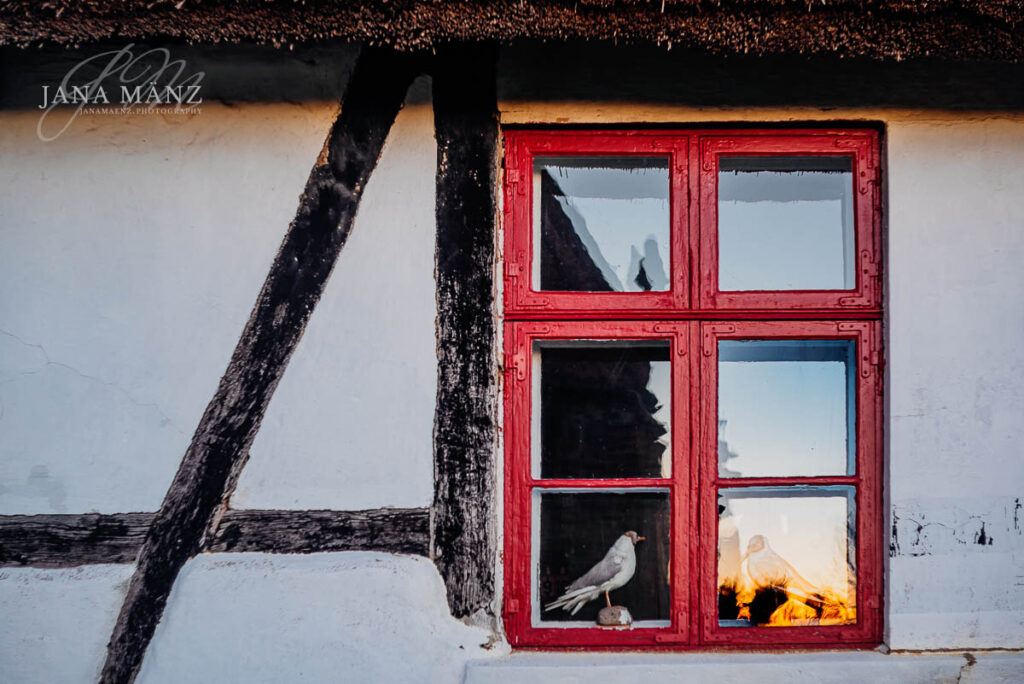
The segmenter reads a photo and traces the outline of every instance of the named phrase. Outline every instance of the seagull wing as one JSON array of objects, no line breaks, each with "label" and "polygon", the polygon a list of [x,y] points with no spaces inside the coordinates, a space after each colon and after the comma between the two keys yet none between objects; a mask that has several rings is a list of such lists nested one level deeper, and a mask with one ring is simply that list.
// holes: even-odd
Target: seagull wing
[{"label": "seagull wing", "polygon": [[787,577],[787,589],[792,592],[802,595],[803,598],[807,598],[812,594],[819,593],[819,590],[799,573],[790,563],[780,556],[776,556],[785,569]]},{"label": "seagull wing", "polygon": [[567,593],[587,586],[599,586],[612,579],[621,569],[626,557],[613,546],[601,561],[596,564],[585,574],[569,585],[566,590]]},{"label": "seagull wing", "polygon": [[756,587],[775,588],[791,591],[806,598],[810,594],[815,592],[817,588],[800,575],[792,565],[772,549],[768,548],[753,555],[748,559],[747,570]]},{"label": "seagull wing", "polygon": [[545,610],[563,607],[573,615],[577,613],[583,605],[599,596],[601,591],[601,586],[612,579],[622,569],[626,556],[613,546],[601,561],[596,564],[586,573],[568,586],[562,596],[545,606]]}]

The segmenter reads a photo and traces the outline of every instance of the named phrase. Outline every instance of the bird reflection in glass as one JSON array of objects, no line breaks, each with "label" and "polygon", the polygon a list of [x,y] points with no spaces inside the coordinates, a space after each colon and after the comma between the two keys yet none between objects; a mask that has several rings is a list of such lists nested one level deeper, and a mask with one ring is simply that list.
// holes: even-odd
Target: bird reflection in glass
[{"label": "bird reflection in glass", "polygon": [[798,573],[794,567],[771,548],[765,536],[755,534],[749,541],[747,550],[741,562],[745,562],[746,571],[752,583],[754,589],[780,589],[804,599],[819,591],[812,584]]}]

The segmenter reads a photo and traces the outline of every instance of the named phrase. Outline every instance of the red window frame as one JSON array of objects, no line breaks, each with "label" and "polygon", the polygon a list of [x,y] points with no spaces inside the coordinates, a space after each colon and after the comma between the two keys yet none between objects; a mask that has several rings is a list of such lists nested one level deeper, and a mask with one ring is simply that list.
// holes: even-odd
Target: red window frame
[{"label": "red window frame", "polygon": [[[654,130],[648,131],[505,130],[504,378],[505,510],[505,575],[503,616],[511,644],[525,648],[643,648],[647,649],[836,647],[861,648],[877,645],[881,638],[882,585],[881,462],[881,338],[879,134],[869,129],[770,130]],[[717,488],[795,484],[848,485],[856,487],[857,623],[850,625],[810,627],[719,627],[717,615]],[[664,339],[672,344],[672,469],[670,478],[599,480],[548,480],[533,476],[531,448],[531,354],[535,341],[572,339],[619,340]],[[532,492],[543,488],[581,489],[663,487],[671,491],[671,626],[618,630],[534,626],[532,592]],[[851,477],[717,478],[717,344],[719,339],[850,339],[856,343],[856,471]],[[670,175],[670,291],[658,293],[600,293],[535,291],[532,287],[533,158],[540,156],[633,156],[668,156]],[[852,290],[719,292],[717,288],[717,160],[728,155],[848,155],[853,159],[855,236],[858,257],[855,286]]]},{"label": "red window frame", "polygon": [[[691,323],[639,321],[608,322],[586,321],[554,321],[545,323],[521,322],[506,326],[506,390],[504,439],[506,444],[505,611],[506,627],[513,644],[557,647],[604,646],[640,647],[650,645],[653,639],[670,640],[688,637],[690,625],[687,619],[690,594],[673,590],[670,613],[671,627],[618,630],[537,627],[532,624],[531,547],[532,496],[535,490],[553,489],[618,490],[659,488],[669,490],[672,515],[670,544],[672,563],[671,587],[696,585],[690,564],[689,537],[684,531],[691,528],[691,474],[696,472],[689,462],[692,428],[689,396],[680,396],[685,388],[693,388],[689,350],[696,331]],[[672,443],[686,446],[673,449],[671,476],[666,478],[631,478],[594,480],[541,478],[533,476],[530,426],[532,369],[531,356],[535,341],[580,340],[665,340],[670,343],[672,364]]]},{"label": "red window frame", "polygon": [[[505,226],[529,227],[525,230],[505,230],[505,301],[506,317],[515,318],[517,313],[523,313],[528,317],[536,312],[559,313],[562,318],[580,318],[598,312],[634,313],[638,311],[680,310],[688,308],[691,299],[686,227],[695,223],[689,213],[689,136],[659,134],[655,132],[614,132],[565,131],[545,132],[517,131],[506,134],[505,189]],[[619,292],[604,293],[539,291],[532,288],[533,218],[533,162],[535,158],[556,156],[634,157],[664,157],[669,161],[670,181],[670,225],[683,227],[670,233],[670,291],[645,293]]]},{"label": "red window frame", "polygon": [[[702,385],[699,437],[700,469],[702,474],[699,494],[701,511],[715,511],[718,489],[797,485],[847,485],[855,488],[857,593],[858,621],[853,625],[747,628],[719,627],[716,613],[717,606],[705,607],[701,616],[701,642],[708,645],[727,645],[739,642],[759,646],[809,646],[826,642],[830,645],[875,646],[880,638],[880,607],[882,564],[881,545],[882,527],[878,493],[880,489],[880,421],[873,419],[881,410],[881,385],[875,356],[880,348],[879,324],[871,321],[734,321],[701,323],[700,374]],[[856,347],[856,384],[855,466],[853,475],[802,477],[719,477],[717,456],[718,426],[717,400],[718,342],[727,339],[779,340],[784,339],[833,340],[854,340]],[[700,538],[712,540],[701,549],[701,596],[717,596],[718,515],[706,515],[700,518]],[[737,628],[745,633],[736,636]]]},{"label": "red window frame", "polygon": [[[879,238],[880,222],[877,218],[880,206],[877,196],[879,166],[877,158],[877,135],[872,131],[853,132],[763,135],[713,135],[700,137],[700,232],[699,249],[701,269],[700,304],[703,309],[734,310],[821,309],[824,314],[829,309],[879,308],[881,304]],[[764,291],[723,292],[718,290],[717,177],[721,158],[725,156],[779,156],[783,155],[849,157],[852,162],[854,183],[855,261],[856,286],[850,290]]]}]

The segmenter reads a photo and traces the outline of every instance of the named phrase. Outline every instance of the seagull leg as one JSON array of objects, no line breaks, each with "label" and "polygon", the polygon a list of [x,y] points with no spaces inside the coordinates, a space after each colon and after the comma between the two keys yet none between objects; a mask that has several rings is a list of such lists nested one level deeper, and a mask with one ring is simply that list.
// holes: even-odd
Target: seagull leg
[{"label": "seagull leg", "polygon": [[607,607],[611,608],[611,605],[608,591],[603,592],[605,593]]}]

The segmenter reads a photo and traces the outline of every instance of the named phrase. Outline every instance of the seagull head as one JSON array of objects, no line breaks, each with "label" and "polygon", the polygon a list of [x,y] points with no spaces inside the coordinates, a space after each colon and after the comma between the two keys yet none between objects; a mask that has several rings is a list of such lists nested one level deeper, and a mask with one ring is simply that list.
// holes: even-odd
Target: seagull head
[{"label": "seagull head", "polygon": [[634,531],[628,531],[622,536],[628,537],[631,541],[634,546],[639,542],[645,540],[645,537],[640,536]]},{"label": "seagull head", "polygon": [[759,552],[763,550],[767,547],[767,539],[762,535],[753,535],[749,541],[747,550],[744,555],[744,559],[750,555],[750,554]]}]

